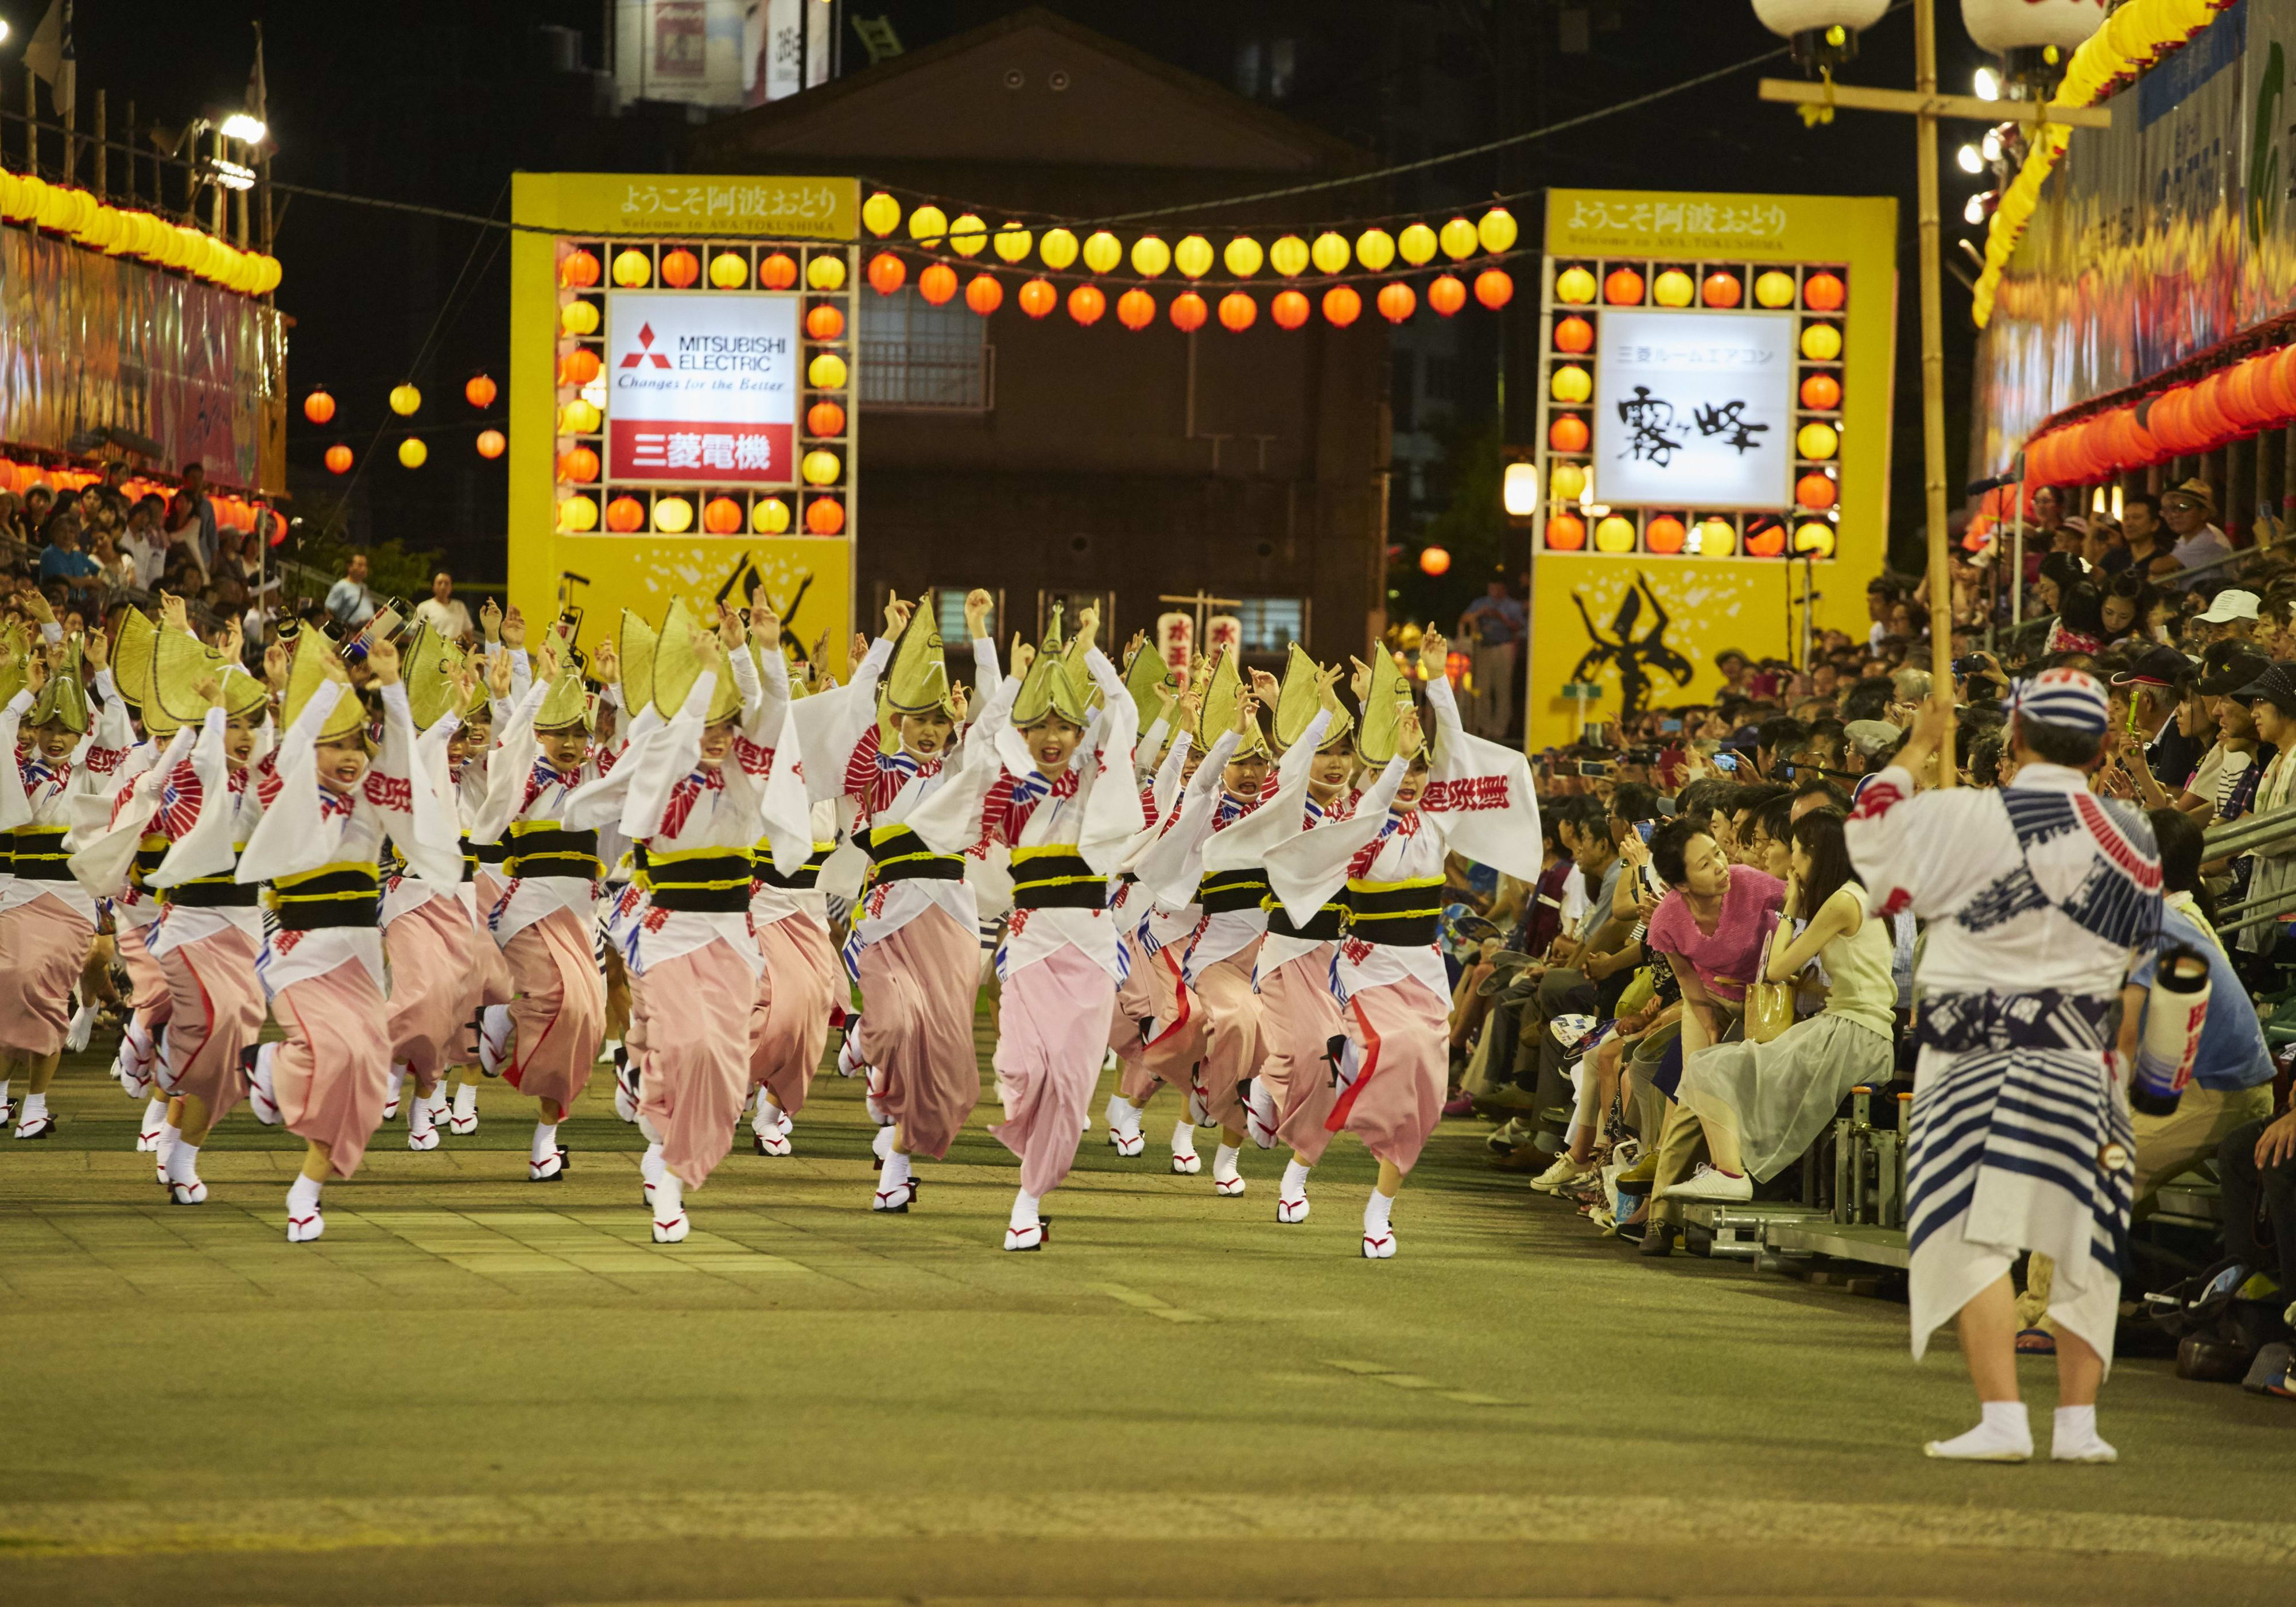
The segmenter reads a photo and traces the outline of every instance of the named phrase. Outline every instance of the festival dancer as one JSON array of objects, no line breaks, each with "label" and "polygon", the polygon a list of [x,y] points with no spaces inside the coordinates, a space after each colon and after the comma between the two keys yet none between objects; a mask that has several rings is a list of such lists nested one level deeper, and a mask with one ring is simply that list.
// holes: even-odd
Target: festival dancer
[{"label": "festival dancer", "polygon": [[[1427,683],[1427,703],[1436,716],[1439,740],[1431,755],[1397,661],[1383,652],[1367,672],[1358,747],[1366,764],[1384,767],[1356,817],[1327,832],[1302,832],[1267,851],[1270,884],[1295,924],[1307,925],[1344,885],[1349,918],[1332,972],[1334,990],[1343,996],[1346,1042],[1336,1071],[1342,1091],[1325,1120],[1327,1130],[1354,1130],[1379,1162],[1379,1180],[1365,1207],[1361,1250],[1365,1259],[1390,1259],[1398,1248],[1390,1214],[1394,1199],[1438,1122],[1447,1086],[1449,980],[1436,939],[1446,855],[1453,848],[1527,880],[1537,875],[1537,808],[1522,756],[1465,734],[1447,678],[1438,674]],[[1422,636],[1422,661],[1442,666],[1447,644],[1431,629]],[[1287,1177],[1280,1197],[1304,1197],[1304,1180]]]},{"label": "festival dancer", "polygon": [[1173,717],[1180,698],[1178,672],[1136,642],[1126,676],[1138,717],[1148,722],[1136,749],[1136,781],[1141,791],[1143,825],[1127,847],[1110,910],[1124,951],[1125,980],[1119,986],[1111,1023],[1109,1047],[1117,1059],[1118,1080],[1103,1113],[1109,1144],[1121,1158],[1136,1157],[1144,1151],[1141,1108],[1160,1083],[1146,1065],[1146,1052],[1158,1021],[1157,968],[1146,938],[1154,900],[1140,881],[1136,865],[1177,816],[1192,739],[1184,723],[1176,731]]},{"label": "festival dancer", "polygon": [[1122,974],[1122,954],[1108,909],[1107,881],[1140,824],[1139,800],[1133,785],[1136,707],[1109,659],[1094,645],[1098,611],[1087,607],[1078,621],[1085,666],[1105,701],[1096,716],[1061,657],[1057,612],[1045,648],[1027,667],[1027,676],[1001,683],[970,740],[984,744],[979,759],[911,815],[908,823],[929,849],[945,855],[994,840],[1010,849],[1015,910],[996,960],[1004,992],[995,1063],[1005,1119],[990,1131],[1021,1160],[1021,1177],[1003,1244],[1007,1251],[1041,1251],[1047,1230],[1039,1203],[1071,1168],[1105,1050],[1106,1024]]},{"label": "festival dancer", "polygon": [[2097,1432],[2095,1401],[2112,1356],[2132,1198],[2134,1134],[2105,1025],[2134,958],[2158,938],[2162,879],[2149,824],[2138,810],[2087,791],[2109,721],[2104,687],[2080,670],[2055,668],[2013,686],[2007,701],[2016,778],[2003,789],[1915,792],[1915,777],[1949,740],[1950,692],[1924,705],[1894,763],[1866,783],[1845,829],[1848,848],[1877,916],[1909,910],[1925,922],[1926,943],[1918,978],[1920,1050],[1907,1145],[1907,1230],[1913,1355],[1920,1359],[1935,1328],[1954,1319],[1982,1412],[1974,1429],[1924,1447],[1930,1457],[2023,1462],[2035,1448],[2017,1382],[2012,1263],[2027,1250],[2054,1260],[2047,1313],[2054,1321],[2059,1390],[2051,1454],[2056,1461],[2112,1462],[2117,1453]]},{"label": "festival dancer", "polygon": [[[514,996],[507,965],[488,927],[487,915],[504,891],[496,871],[505,859],[507,844],[478,845],[468,833],[485,799],[495,725],[508,715],[507,698],[498,706],[494,695],[495,661],[472,660],[479,683],[466,701],[447,747],[447,777],[456,808],[463,877],[457,891],[476,940],[469,945],[470,969],[462,980],[463,994],[456,1017],[463,1025],[456,1044],[456,1060],[439,1086],[447,1132],[460,1137],[475,1132],[479,1124],[475,1097],[482,1077],[497,1074],[508,1042],[507,1005]],[[509,692],[512,666],[506,653],[497,650],[505,694]],[[489,1067],[488,1019],[494,1017],[497,1034]]]},{"label": "festival dancer", "polygon": [[299,634],[282,716],[285,726],[273,771],[255,790],[263,812],[237,862],[238,881],[266,884],[276,929],[269,931],[257,967],[284,1040],[258,1051],[253,1073],[308,1148],[286,1203],[289,1242],[313,1242],[324,1233],[320,1192],[328,1176],[353,1176],[381,1118],[390,1061],[382,937],[378,923],[386,840],[396,840],[411,873],[451,888],[460,877],[449,800],[434,796],[414,761],[415,736],[393,644],[377,635],[364,639],[365,659],[383,709],[380,750],[371,750],[365,709],[335,646],[315,629]]}]

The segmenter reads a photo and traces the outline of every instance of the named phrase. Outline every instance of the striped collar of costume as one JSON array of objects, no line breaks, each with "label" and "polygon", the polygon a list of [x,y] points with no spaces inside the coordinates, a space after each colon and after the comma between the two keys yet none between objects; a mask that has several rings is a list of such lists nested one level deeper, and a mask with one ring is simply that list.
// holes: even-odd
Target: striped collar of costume
[{"label": "striped collar of costume", "polygon": [[36,757],[22,760],[20,770],[23,784],[28,791],[51,782],[60,787],[68,783],[72,773],[72,766],[69,760],[53,763]]},{"label": "striped collar of costume", "polygon": [[673,785],[663,816],[662,835],[675,837],[684,830],[694,805],[703,794],[724,791],[726,782],[722,768],[698,768]]}]

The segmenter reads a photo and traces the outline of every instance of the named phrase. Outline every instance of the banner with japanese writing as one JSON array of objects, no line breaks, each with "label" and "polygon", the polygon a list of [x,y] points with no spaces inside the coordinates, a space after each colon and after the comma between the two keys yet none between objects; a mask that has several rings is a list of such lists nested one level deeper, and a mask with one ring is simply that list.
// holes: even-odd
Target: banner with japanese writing
[{"label": "banner with japanese writing", "polygon": [[678,482],[704,476],[714,483],[784,487],[795,484],[798,298],[769,292],[709,296],[622,291],[608,296],[608,480],[614,483]]},{"label": "banner with japanese writing", "polygon": [[1602,320],[1601,361],[1595,364],[1595,479],[1602,497],[1611,502],[1725,508],[1780,508],[1792,503],[1796,320],[1792,314],[1693,312],[1611,312]]}]

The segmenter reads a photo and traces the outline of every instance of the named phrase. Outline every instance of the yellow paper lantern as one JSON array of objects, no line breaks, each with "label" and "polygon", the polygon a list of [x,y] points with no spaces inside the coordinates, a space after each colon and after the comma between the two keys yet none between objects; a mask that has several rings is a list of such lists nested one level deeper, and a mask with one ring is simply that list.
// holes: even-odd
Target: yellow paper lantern
[{"label": "yellow paper lantern", "polygon": [[1690,275],[1679,269],[1668,269],[1658,275],[1652,286],[1652,299],[1659,306],[1669,307],[1687,307],[1694,299],[1695,288]]},{"label": "yellow paper lantern", "polygon": [[1116,236],[1107,230],[1094,232],[1084,242],[1081,254],[1086,268],[1094,274],[1104,274],[1119,266],[1123,259],[1123,250]]},{"label": "yellow paper lantern", "polygon": [[1354,251],[1357,261],[1365,268],[1374,273],[1383,271],[1395,258],[1394,240],[1382,229],[1374,227],[1364,232],[1355,242]]},{"label": "yellow paper lantern", "polygon": [[1156,235],[1147,234],[1136,241],[1131,250],[1130,258],[1134,271],[1144,278],[1153,278],[1160,275],[1170,265],[1172,258],[1171,249]]},{"label": "yellow paper lantern", "polygon": [[587,400],[578,398],[560,408],[559,433],[577,436],[597,433],[602,425],[602,415],[600,408]]},{"label": "yellow paper lantern", "polygon": [[560,320],[562,332],[577,338],[594,333],[600,324],[599,309],[594,302],[578,299],[569,303],[561,309]]},{"label": "yellow paper lantern", "polygon": [[594,529],[598,521],[598,509],[595,501],[586,496],[574,496],[562,500],[559,504],[558,529],[574,533],[586,533]]},{"label": "yellow paper lantern", "polygon": [[1695,528],[1698,553],[1702,556],[1729,556],[1735,553],[1737,544],[1736,530],[1726,520],[1713,518],[1701,522]]},{"label": "yellow paper lantern", "polygon": [[834,353],[826,351],[817,354],[808,364],[807,372],[808,383],[815,389],[827,390],[841,389],[847,382],[848,372],[844,360]]},{"label": "yellow paper lantern", "polygon": [[1503,208],[1495,207],[1486,213],[1477,226],[1478,238],[1485,250],[1495,254],[1503,253],[1512,249],[1519,237],[1519,228],[1512,215]]},{"label": "yellow paper lantern", "polygon": [[1555,400],[1572,405],[1584,403],[1590,398],[1592,391],[1591,379],[1586,369],[1574,365],[1564,365],[1555,369],[1551,381],[1551,395]]},{"label": "yellow paper lantern", "polygon": [[1310,260],[1317,272],[1326,275],[1336,275],[1345,270],[1349,264],[1351,253],[1346,238],[1332,231],[1325,231],[1316,237],[1310,247]]},{"label": "yellow paper lantern", "polygon": [[1579,465],[1566,462],[1554,463],[1550,472],[1550,494],[1554,500],[1563,502],[1576,501],[1584,490],[1587,480],[1585,470]]},{"label": "yellow paper lantern", "polygon": [[410,436],[401,442],[398,450],[398,459],[403,466],[411,470],[420,468],[427,461],[427,447],[420,438]]},{"label": "yellow paper lantern", "polygon": [[1055,227],[1046,232],[1038,247],[1039,257],[1046,266],[1054,272],[1064,270],[1076,261],[1079,254],[1079,245],[1073,233],[1063,227]]},{"label": "yellow paper lantern", "polygon": [[1240,235],[1232,239],[1224,249],[1222,260],[1228,273],[1237,278],[1247,278],[1256,275],[1264,262],[1264,252],[1259,242],[1250,236]]},{"label": "yellow paper lantern", "polygon": [[1840,326],[1835,324],[1819,321],[1806,324],[1800,338],[1800,348],[1804,357],[1814,361],[1830,361],[1839,357],[1843,347]]},{"label": "yellow paper lantern", "polygon": [[1440,246],[1445,254],[1454,260],[1462,260],[1474,254],[1479,248],[1480,242],[1474,224],[1462,216],[1447,221],[1441,228],[1439,237]]},{"label": "yellow paper lantern", "polygon": [[1610,553],[1629,553],[1635,550],[1636,533],[1633,521],[1625,516],[1614,513],[1602,519],[1595,526],[1593,539],[1595,551]]},{"label": "yellow paper lantern", "polygon": [[1179,272],[1190,279],[1201,278],[1209,272],[1214,262],[1214,252],[1208,241],[1201,235],[1192,234],[1183,238],[1175,248],[1174,261]]},{"label": "yellow paper lantern", "polygon": [[1585,267],[1573,266],[1556,275],[1555,294],[1558,300],[1573,305],[1585,305],[1592,303],[1597,291],[1597,283],[1592,272]]},{"label": "yellow paper lantern", "polygon": [[1034,248],[1033,233],[1017,221],[1008,221],[1000,226],[993,237],[994,249],[999,258],[1008,264],[1018,264],[1026,258]]},{"label": "yellow paper lantern", "polygon": [[1832,557],[1835,550],[1836,539],[1833,525],[1824,521],[1808,521],[1798,526],[1793,534],[1793,550],[1798,553],[1805,553],[1821,559]]},{"label": "yellow paper lantern", "polygon": [[1311,260],[1308,243],[1297,235],[1287,234],[1278,238],[1272,245],[1269,251],[1270,263],[1276,272],[1287,277],[1295,277],[1306,270]]},{"label": "yellow paper lantern", "polygon": [[861,214],[863,224],[872,234],[881,237],[890,234],[900,223],[901,205],[890,195],[882,191],[873,193],[864,203]]},{"label": "yellow paper lantern", "polygon": [[808,264],[806,274],[808,285],[817,291],[829,292],[840,289],[845,283],[847,271],[845,258],[841,253],[825,252],[813,257]]},{"label": "yellow paper lantern", "polygon": [[759,500],[753,505],[750,516],[751,529],[758,534],[777,535],[784,533],[791,528],[791,515],[789,505],[779,497],[766,497]]},{"label": "yellow paper lantern", "polygon": [[652,264],[644,252],[634,248],[627,248],[615,256],[611,267],[611,275],[615,283],[624,288],[639,288],[648,284],[652,277]]},{"label": "yellow paper lantern", "polygon": [[1398,251],[1406,262],[1414,266],[1421,266],[1431,260],[1435,254],[1439,244],[1436,232],[1426,224],[1414,222],[1401,232],[1397,240]]},{"label": "yellow paper lantern", "polygon": [[709,271],[710,281],[718,288],[730,290],[742,288],[748,282],[749,269],[747,260],[741,255],[731,250],[721,252],[712,258]]},{"label": "yellow paper lantern", "polygon": [[1832,425],[1814,421],[1804,425],[1796,436],[1797,449],[1802,458],[1821,463],[1832,459],[1839,447],[1839,436]]},{"label": "yellow paper lantern", "polygon": [[672,535],[683,534],[691,529],[695,520],[693,503],[682,496],[668,496],[657,498],[652,507],[652,521],[655,530]]},{"label": "yellow paper lantern", "polygon": [[938,206],[928,203],[913,209],[908,217],[908,231],[912,238],[927,250],[937,249],[947,232],[947,217]]},{"label": "yellow paper lantern", "polygon": [[824,487],[834,484],[841,474],[841,461],[835,453],[825,449],[816,449],[806,454],[801,461],[800,469],[802,476],[808,484]]},{"label": "yellow paper lantern", "polygon": [[413,383],[400,383],[389,393],[389,405],[393,412],[401,416],[411,416],[419,410],[422,401],[421,392]]},{"label": "yellow paper lantern", "polygon": [[967,259],[976,257],[987,244],[988,235],[986,225],[979,217],[966,212],[955,219],[949,225],[948,243],[951,250]]},{"label": "yellow paper lantern", "polygon": [[1754,297],[1758,304],[1765,307],[1778,308],[1792,305],[1795,298],[1795,283],[1792,274],[1774,269],[1760,274],[1754,283]]}]

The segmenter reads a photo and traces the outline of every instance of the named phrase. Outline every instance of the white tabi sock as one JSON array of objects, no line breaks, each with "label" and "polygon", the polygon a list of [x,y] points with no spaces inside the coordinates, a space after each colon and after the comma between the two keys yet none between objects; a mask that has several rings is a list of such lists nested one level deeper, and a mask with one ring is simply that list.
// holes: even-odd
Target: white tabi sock
[{"label": "white tabi sock", "polygon": [[636,1124],[641,1134],[658,1154],[662,1142],[662,1136],[652,1125],[642,1110],[637,1116]]},{"label": "white tabi sock", "polygon": [[405,1062],[394,1062],[389,1073],[387,1103],[398,1103],[401,1098],[408,1076]]},{"label": "white tabi sock", "polygon": [[778,1132],[782,1123],[785,1119],[784,1114],[762,1086],[758,1091],[757,1111],[752,1125],[754,1132],[764,1135]]},{"label": "white tabi sock", "polygon": [[2000,1461],[2021,1461],[2029,1458],[2033,1448],[2027,1409],[2021,1401],[1984,1401],[1980,1424],[1951,1440],[1929,1442],[1924,1448],[1930,1457],[1944,1459]]},{"label": "white tabi sock", "polygon": [[27,1095],[22,1101],[19,1117],[20,1123],[28,1123],[36,1119],[44,1118],[48,1114],[46,1095],[36,1093]]},{"label": "white tabi sock", "polygon": [[1290,1200],[1305,1199],[1305,1186],[1311,1169],[1295,1159],[1287,1163],[1280,1186],[1281,1198]]},{"label": "white tabi sock", "polygon": [[656,1222],[666,1225],[673,1223],[683,1215],[682,1182],[676,1174],[662,1167],[654,1178],[653,1218]]},{"label": "white tabi sock", "polygon": [[2110,1463],[2118,1459],[2116,1448],[2098,1437],[2095,1405],[2059,1406],[2054,1414],[2052,1460],[2088,1463]]},{"label": "white tabi sock", "polygon": [[429,1101],[418,1094],[407,1106],[407,1125],[410,1137],[419,1136],[432,1130],[435,1125],[436,1111]]},{"label": "white tabi sock", "polygon": [[1388,1232],[1394,1197],[1382,1193],[1375,1187],[1367,1198],[1364,1212],[1364,1231],[1367,1236],[1378,1237]]},{"label": "white tabi sock", "polygon": [[1211,1173],[1216,1182],[1234,1179],[1240,1176],[1239,1160],[1241,1150],[1223,1144],[1217,1147]]},{"label": "white tabi sock", "polygon": [[1016,1195],[1008,1224],[1014,1232],[1021,1232],[1038,1226],[1040,1198],[1020,1191]]},{"label": "white tabi sock", "polygon": [[881,1174],[877,1193],[887,1193],[907,1184],[912,1177],[911,1156],[893,1150],[886,1155]]},{"label": "white tabi sock", "polygon": [[[153,1147],[158,1165],[164,1169],[170,1166],[172,1154],[180,1143],[180,1130],[175,1126],[165,1123],[164,1119]],[[28,1098],[26,1103],[29,1109],[30,1102]]]},{"label": "white tabi sock", "polygon": [[323,1185],[321,1181],[299,1175],[289,1190],[287,1204],[289,1216],[298,1218],[308,1216],[319,1205]]},{"label": "white tabi sock", "polygon": [[553,1157],[556,1152],[555,1135],[556,1129],[555,1124],[546,1125],[537,1122],[534,1134],[529,1159],[537,1165]]},{"label": "white tabi sock", "polygon": [[1119,1095],[1113,1095],[1109,1100],[1104,1114],[1108,1125],[1112,1130],[1128,1135],[1137,1132],[1144,1112]]},{"label": "white tabi sock", "polygon": [[662,1178],[667,1175],[662,1155],[663,1145],[657,1140],[649,1144],[642,1156],[641,1166],[642,1177],[647,1183],[659,1186]]},{"label": "white tabi sock", "polygon": [[8,1096],[11,1085],[11,1079],[0,1078],[0,1106],[4,1106],[8,1102]]},{"label": "white tabi sock", "polygon": [[425,1101],[434,1121],[446,1116],[448,1112],[448,1096],[443,1075],[440,1081],[434,1085],[433,1090]]},{"label": "white tabi sock", "polygon": [[1172,1138],[1172,1152],[1177,1156],[1190,1156],[1195,1153],[1193,1124],[1184,1119],[1176,1124]]},{"label": "white tabi sock", "polygon": [[452,1114],[457,1118],[468,1119],[475,1114],[476,1085],[463,1084],[457,1086],[453,1101]]},{"label": "white tabi sock", "polygon": [[[196,1168],[200,1147],[184,1142],[178,1136],[167,1154],[166,1166],[168,1182],[193,1186],[198,1181]],[[170,1128],[168,1133],[175,1134],[178,1130]]]},{"label": "white tabi sock", "polygon": [[154,1097],[148,1102],[140,1127],[139,1136],[155,1139],[166,1125],[166,1115],[169,1103],[165,1097]]}]

